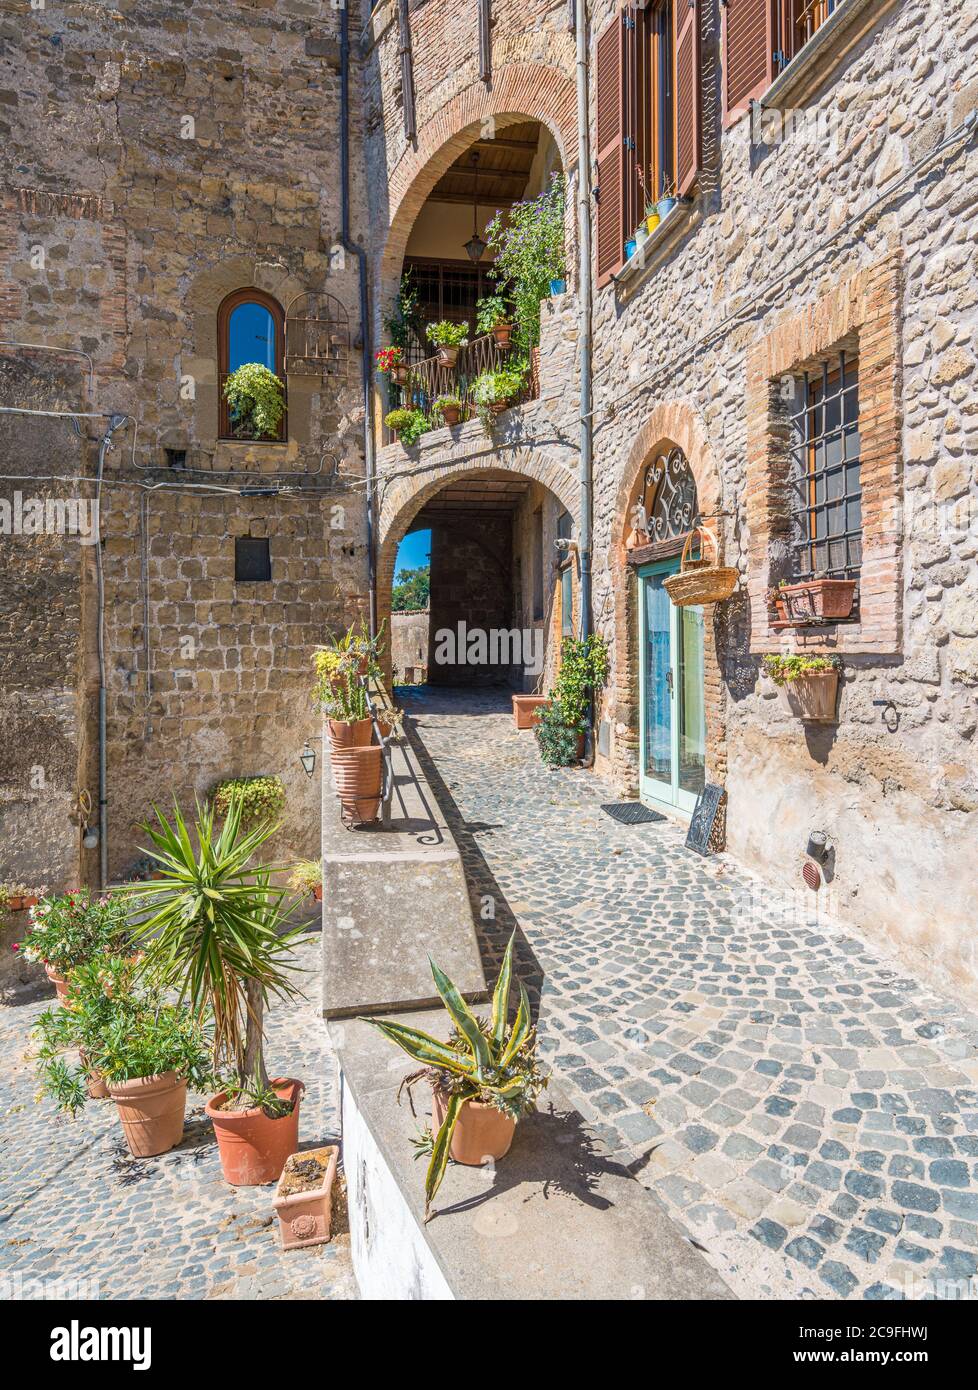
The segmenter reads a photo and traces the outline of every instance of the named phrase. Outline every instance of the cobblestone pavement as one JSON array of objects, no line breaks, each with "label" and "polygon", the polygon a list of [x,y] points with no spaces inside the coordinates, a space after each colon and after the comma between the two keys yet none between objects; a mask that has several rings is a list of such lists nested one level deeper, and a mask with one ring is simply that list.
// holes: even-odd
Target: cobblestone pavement
[{"label": "cobblestone pavement", "polygon": [[[283,1252],[271,1203],[273,1188],[233,1188],[223,1181],[212,1127],[202,1114],[205,1097],[189,1096],[184,1142],[158,1159],[135,1160],[128,1154],[112,1101],[90,1102],[76,1120],[61,1117],[47,1099],[35,1104],[33,1068],[24,1058],[30,1024],[47,1002],[0,1008],[0,1045],[3,1063],[0,1084],[0,1286],[6,1296],[36,1298],[45,1293],[34,1281],[75,1280],[79,1297],[170,1299],[348,1299],[358,1297],[345,1234],[326,1246]],[[337,1121],[334,1070],[319,1009],[319,936],[312,936],[300,946],[307,1000],[271,1007],[266,1055],[272,1065],[302,1079],[307,1087],[300,1114],[300,1144],[304,1148],[335,1140]]]},{"label": "cobblestone pavement", "polygon": [[519,923],[520,973],[539,992],[541,1044],[569,1096],[742,1297],[878,1299],[975,1296],[978,1245],[978,1020],[927,988],[865,939],[829,922],[801,920],[797,909],[725,857],[705,860],[686,850],[676,822],[621,826],[600,809],[617,799],[607,784],[582,771],[544,769],[530,733],[516,734],[505,695],[401,690],[398,697],[414,718],[466,860],[477,915],[491,899],[497,916],[485,926],[489,954],[497,958],[513,925]]}]

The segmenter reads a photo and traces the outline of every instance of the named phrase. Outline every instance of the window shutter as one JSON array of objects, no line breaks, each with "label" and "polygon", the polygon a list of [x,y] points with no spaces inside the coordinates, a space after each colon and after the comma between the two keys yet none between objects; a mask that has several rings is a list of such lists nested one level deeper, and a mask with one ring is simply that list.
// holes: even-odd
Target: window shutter
[{"label": "window shutter", "polygon": [[674,48],[676,108],[676,180],[678,196],[685,196],[696,182],[701,166],[701,96],[700,15],[697,0],[677,0],[675,11],[675,37]]},{"label": "window shutter", "polygon": [[726,0],[723,13],[723,104],[724,126],[729,126],[748,110],[750,101],[759,97],[773,81],[774,65],[773,0]]},{"label": "window shutter", "polygon": [[624,97],[624,29],[623,18],[620,12],[598,37],[595,54],[597,201],[596,224],[596,270],[598,287],[604,286],[623,263],[624,226],[625,160],[623,121]]}]

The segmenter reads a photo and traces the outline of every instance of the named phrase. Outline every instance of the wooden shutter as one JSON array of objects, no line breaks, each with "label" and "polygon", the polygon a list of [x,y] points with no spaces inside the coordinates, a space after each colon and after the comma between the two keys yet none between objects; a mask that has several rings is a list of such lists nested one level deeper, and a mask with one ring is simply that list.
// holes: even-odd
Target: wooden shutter
[{"label": "wooden shutter", "polygon": [[724,127],[729,126],[748,110],[750,101],[759,98],[774,79],[774,64],[773,0],[726,0],[723,13],[723,109]]},{"label": "wooden shutter", "polygon": [[598,287],[603,286],[622,265],[625,234],[625,156],[623,122],[624,108],[624,18],[619,12],[598,38],[595,54],[597,203],[596,224],[596,270]]},{"label": "wooden shutter", "polygon": [[674,12],[674,84],[676,111],[676,156],[675,160],[677,196],[685,196],[696,182],[701,166],[701,98],[700,7],[696,0],[676,0]]}]

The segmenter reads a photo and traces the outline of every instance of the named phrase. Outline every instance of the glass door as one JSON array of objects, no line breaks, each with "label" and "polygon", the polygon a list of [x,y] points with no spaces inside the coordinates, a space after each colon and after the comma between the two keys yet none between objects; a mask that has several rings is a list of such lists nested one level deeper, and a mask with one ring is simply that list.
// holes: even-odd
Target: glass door
[{"label": "glass door", "polygon": [[677,607],[670,602],[663,581],[678,570],[678,559],[644,567],[639,573],[641,652],[640,675],[640,796],[691,812],[705,782],[704,628],[702,607]]}]

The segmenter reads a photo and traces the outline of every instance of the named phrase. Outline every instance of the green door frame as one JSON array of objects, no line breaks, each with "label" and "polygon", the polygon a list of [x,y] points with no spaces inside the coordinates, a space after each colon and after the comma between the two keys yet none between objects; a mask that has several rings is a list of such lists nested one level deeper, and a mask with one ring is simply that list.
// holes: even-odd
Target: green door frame
[{"label": "green door frame", "polygon": [[637,573],[639,592],[639,707],[640,798],[671,807],[683,813],[691,813],[696,804],[697,794],[680,787],[680,677],[681,660],[680,633],[681,609],[669,602],[669,665],[666,689],[660,689],[660,696],[669,700],[670,753],[670,782],[648,775],[646,752],[648,732],[649,683],[647,644],[647,578],[657,575],[665,576],[679,572],[680,562],[677,557],[642,566]]}]

